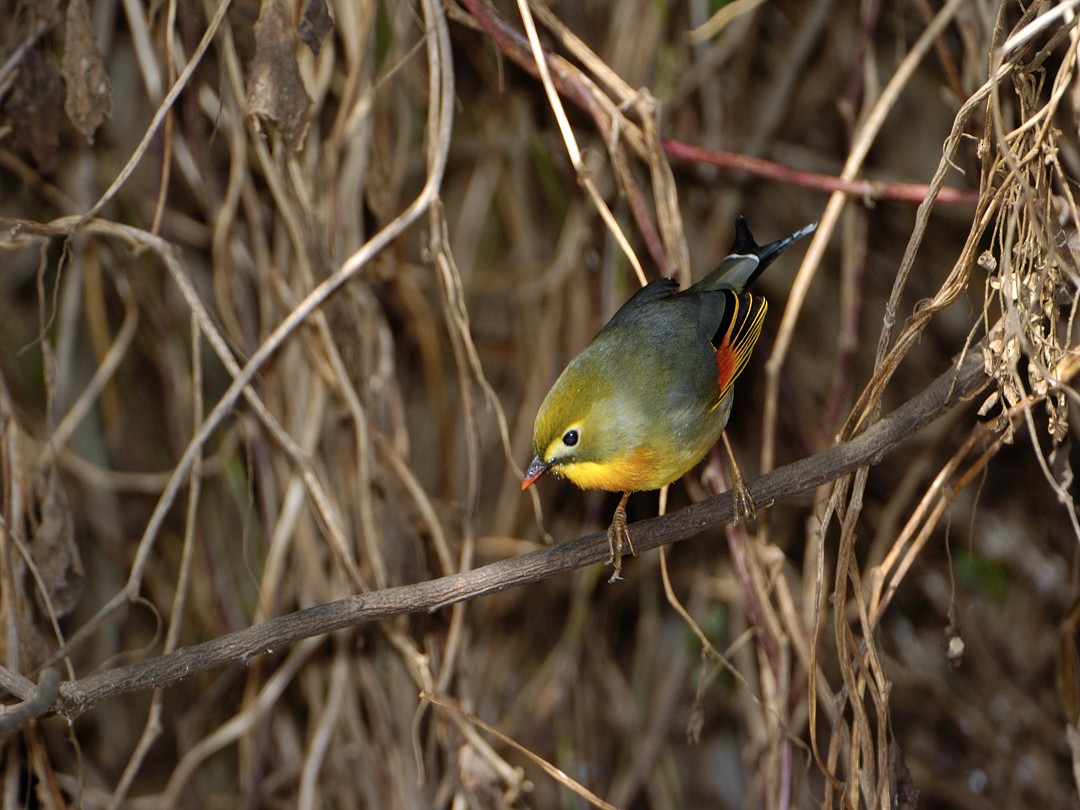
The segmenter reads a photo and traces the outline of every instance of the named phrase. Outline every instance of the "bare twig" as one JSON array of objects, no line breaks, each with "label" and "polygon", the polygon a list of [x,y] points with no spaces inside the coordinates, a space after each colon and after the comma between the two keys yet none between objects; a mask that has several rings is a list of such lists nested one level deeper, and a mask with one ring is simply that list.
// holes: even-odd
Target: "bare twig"
[{"label": "bare twig", "polygon": [[[661,138],[660,142],[666,155],[686,162],[702,163],[764,179],[777,181],[830,193],[837,192],[867,200],[896,200],[916,203],[924,200],[929,190],[928,185],[857,179],[847,173],[839,177],[799,170],[773,162],[740,154],[709,149],[668,138]],[[479,0],[462,0],[465,5],[504,54],[534,76],[538,75],[538,68],[527,40],[496,12]],[[570,75],[568,64],[559,57],[545,52],[551,83],[558,93],[590,114],[604,133],[612,130],[613,122],[601,120],[611,113],[602,108],[587,87]],[[935,199],[938,204],[974,206],[978,193],[953,188],[941,188]],[[638,153],[644,154],[646,140],[639,127],[631,122],[621,121],[622,133]]]},{"label": "bare twig", "polygon": [[0,716],[0,736],[4,735],[6,729],[14,730],[46,712],[54,705],[59,693],[60,677],[58,670],[48,667],[42,671],[38,683],[31,694],[26,697],[23,702],[6,709]]},{"label": "bare twig", "polygon": [[[664,137],[661,141],[665,152],[671,157],[690,163],[701,163],[767,180],[771,180],[827,193],[840,193],[867,201],[881,200],[920,203],[926,198],[930,187],[925,184],[896,182],[828,175],[798,169],[771,161],[735,153],[709,149]],[[935,199],[937,204],[974,207],[978,200],[978,192],[943,186]]]}]

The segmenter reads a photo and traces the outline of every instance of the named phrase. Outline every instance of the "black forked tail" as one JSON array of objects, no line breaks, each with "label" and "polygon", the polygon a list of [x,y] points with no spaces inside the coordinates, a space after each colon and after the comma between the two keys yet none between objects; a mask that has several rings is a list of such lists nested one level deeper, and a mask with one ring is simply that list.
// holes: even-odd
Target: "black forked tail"
[{"label": "black forked tail", "polygon": [[752,255],[758,257],[759,263],[743,286],[745,288],[757,278],[781,252],[793,243],[814,231],[817,226],[816,222],[806,226],[786,237],[768,244],[761,246],[756,243],[744,217],[740,215],[735,222],[735,236],[730,253],[740,255]]}]

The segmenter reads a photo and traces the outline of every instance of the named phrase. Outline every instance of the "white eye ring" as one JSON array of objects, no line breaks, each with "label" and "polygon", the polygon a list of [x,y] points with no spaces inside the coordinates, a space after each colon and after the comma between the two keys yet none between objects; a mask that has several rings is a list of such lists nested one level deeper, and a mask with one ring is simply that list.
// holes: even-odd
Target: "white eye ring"
[{"label": "white eye ring", "polygon": [[578,442],[580,438],[579,430],[575,429],[571,429],[566,432],[562,438],[562,443],[568,447],[574,447]]}]

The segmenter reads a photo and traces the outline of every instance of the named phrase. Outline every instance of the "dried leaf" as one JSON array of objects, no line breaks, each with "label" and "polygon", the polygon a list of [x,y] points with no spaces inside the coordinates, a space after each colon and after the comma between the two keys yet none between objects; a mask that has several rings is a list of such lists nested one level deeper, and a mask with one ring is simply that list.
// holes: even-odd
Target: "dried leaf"
[{"label": "dried leaf", "polygon": [[470,744],[460,746],[458,753],[458,773],[461,785],[466,794],[474,798],[482,806],[501,808],[510,806],[503,799],[504,788],[498,773],[491,763]]},{"label": "dried leaf", "polygon": [[264,0],[254,30],[256,45],[255,55],[251,63],[247,99],[248,113],[259,121],[269,122],[275,125],[288,148],[295,150],[301,148],[308,126],[308,112],[312,102],[305,89],[293,50],[295,34],[290,27],[287,11],[281,0]]},{"label": "dried leaf", "polygon": [[919,792],[909,769],[906,765],[903,753],[896,741],[892,740],[889,745],[888,756],[888,772],[892,802],[891,806],[897,810],[914,810],[918,805]]},{"label": "dried leaf", "polygon": [[27,53],[21,63],[4,110],[4,119],[12,128],[16,145],[31,156],[41,172],[48,173],[54,167],[59,146],[59,135],[62,122],[63,94],[63,83],[59,73],[51,60],[35,48]]},{"label": "dried leaf", "polygon": [[298,33],[302,42],[308,46],[314,56],[318,57],[322,42],[333,28],[333,20],[328,12],[326,0],[305,0],[298,29]]},{"label": "dried leaf", "polygon": [[1070,457],[1071,451],[1071,443],[1066,434],[1051,451],[1049,455],[1049,465],[1055,481],[1063,491],[1070,491],[1074,480],[1074,474],[1072,469]]},{"label": "dried leaf", "polygon": [[966,647],[962,637],[958,634],[953,634],[948,639],[946,650],[946,656],[950,666],[955,669],[961,666]]},{"label": "dried leaf", "polygon": [[44,612],[51,610],[55,616],[62,617],[73,610],[82,594],[85,574],[78,548],[75,542],[70,506],[55,468],[34,477],[34,495],[37,502],[37,517],[30,544],[31,557],[37,570],[39,579],[47,591],[48,602],[35,590],[39,608]]},{"label": "dried leaf", "polygon": [[705,713],[704,708],[699,701],[696,701],[692,707],[688,718],[686,730],[686,740],[689,745],[700,745],[705,723]]},{"label": "dried leaf", "polygon": [[73,125],[92,143],[94,134],[103,121],[112,114],[111,86],[96,42],[87,0],[69,0],[66,21],[65,50],[63,61],[63,73],[66,86],[65,110]]},{"label": "dried leaf", "polygon": [[978,416],[983,417],[990,413],[990,412],[1000,399],[999,392],[995,391],[990,394],[977,411]]}]

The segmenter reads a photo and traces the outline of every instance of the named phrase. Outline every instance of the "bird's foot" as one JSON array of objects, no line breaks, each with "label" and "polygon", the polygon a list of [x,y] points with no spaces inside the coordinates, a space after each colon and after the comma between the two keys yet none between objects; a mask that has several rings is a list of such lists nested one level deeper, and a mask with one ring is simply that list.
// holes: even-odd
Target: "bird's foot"
[{"label": "bird's foot", "polygon": [[628,547],[633,556],[637,556],[628,526],[625,506],[629,495],[625,492],[615,512],[607,533],[609,544],[609,557],[607,564],[613,566],[614,570],[610,578],[609,583],[621,581],[622,556],[624,547]]},{"label": "bird's foot", "polygon": [[754,521],[756,517],[756,504],[744,478],[735,467],[732,484],[732,493],[734,504],[736,522],[742,523]]},{"label": "bird's foot", "polygon": [[728,455],[732,476],[732,494],[734,505],[736,523],[750,522],[756,519],[756,507],[753,497],[739,468],[726,433],[721,433],[723,443]]}]

